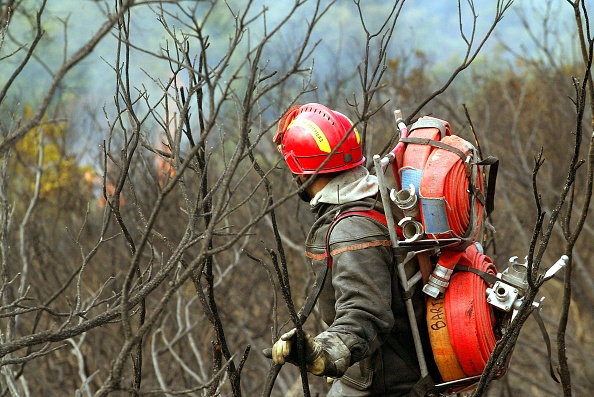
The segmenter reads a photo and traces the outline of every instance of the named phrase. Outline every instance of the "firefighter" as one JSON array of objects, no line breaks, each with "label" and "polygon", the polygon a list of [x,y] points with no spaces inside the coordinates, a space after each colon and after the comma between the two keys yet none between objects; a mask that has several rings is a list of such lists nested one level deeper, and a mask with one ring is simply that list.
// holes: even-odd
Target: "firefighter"
[{"label": "firefighter", "polygon": [[[396,396],[415,395],[421,375],[405,305],[403,291],[397,280],[394,257],[387,228],[375,217],[362,214],[341,217],[335,221],[339,214],[357,210],[383,214],[377,179],[365,167],[360,135],[351,121],[344,115],[319,104],[312,103],[290,109],[281,119],[274,139],[298,185],[309,183],[299,196],[309,203],[316,217],[305,242],[306,254],[316,275],[330,267],[318,300],[318,307],[327,329],[315,336],[305,334],[306,363],[308,371],[315,375],[328,377],[332,385],[327,396]],[[272,359],[276,364],[297,363],[296,330],[294,329],[281,336],[272,349]],[[426,339],[425,304],[421,289],[417,288],[412,296],[420,332]]]}]

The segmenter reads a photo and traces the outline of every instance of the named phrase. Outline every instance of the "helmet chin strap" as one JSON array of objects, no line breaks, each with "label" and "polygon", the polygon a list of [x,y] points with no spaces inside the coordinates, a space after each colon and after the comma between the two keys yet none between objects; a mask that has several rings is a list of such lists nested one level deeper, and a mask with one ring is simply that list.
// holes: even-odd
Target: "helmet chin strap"
[{"label": "helmet chin strap", "polygon": [[[312,199],[312,198],[306,190],[302,190],[298,192],[298,197],[303,201],[309,203]],[[295,178],[295,182],[300,189],[303,184],[304,183],[301,179],[299,175]],[[310,178],[311,177],[307,176],[306,180]]]}]

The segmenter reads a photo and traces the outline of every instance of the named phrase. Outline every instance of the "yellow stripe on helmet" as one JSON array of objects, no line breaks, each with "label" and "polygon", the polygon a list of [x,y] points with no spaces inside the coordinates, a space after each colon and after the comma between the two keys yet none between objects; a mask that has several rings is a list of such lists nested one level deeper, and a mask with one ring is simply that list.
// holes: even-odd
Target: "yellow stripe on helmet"
[{"label": "yellow stripe on helmet", "polygon": [[322,130],[313,122],[309,120],[300,118],[298,119],[294,119],[288,127],[287,129],[294,127],[300,127],[306,130],[313,137],[319,148],[322,152],[329,153],[331,152],[330,144]]},{"label": "yellow stripe on helmet", "polygon": [[350,123],[353,127],[353,131],[356,137],[357,144],[361,143],[360,142],[360,136],[358,131],[354,124],[349,118],[345,116]]}]

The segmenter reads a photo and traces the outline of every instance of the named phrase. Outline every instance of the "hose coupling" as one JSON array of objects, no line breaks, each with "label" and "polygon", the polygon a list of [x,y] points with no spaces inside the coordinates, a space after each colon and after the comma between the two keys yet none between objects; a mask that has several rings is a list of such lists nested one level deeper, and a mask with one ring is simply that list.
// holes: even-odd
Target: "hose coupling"
[{"label": "hose coupling", "polygon": [[398,226],[401,227],[403,235],[405,239],[404,242],[408,243],[410,242],[414,242],[422,238],[424,234],[424,229],[422,224],[418,221],[411,217],[405,217],[399,221]]},{"label": "hose coupling", "polygon": [[445,291],[449,285],[449,281],[454,270],[443,266],[438,263],[435,267],[432,273],[429,277],[427,284],[423,288],[423,292],[428,295],[434,298],[437,298],[445,293]]},{"label": "hose coupling", "polygon": [[418,198],[415,191],[415,186],[410,183],[409,188],[405,188],[398,191],[394,189],[391,190],[390,195],[391,200],[403,211],[406,217],[416,217],[419,213],[419,207]]}]

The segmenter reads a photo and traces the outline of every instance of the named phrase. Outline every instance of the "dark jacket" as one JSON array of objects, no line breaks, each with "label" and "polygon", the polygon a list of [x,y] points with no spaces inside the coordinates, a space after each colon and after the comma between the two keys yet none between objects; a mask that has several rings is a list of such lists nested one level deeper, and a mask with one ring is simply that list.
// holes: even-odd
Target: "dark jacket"
[{"label": "dark jacket", "polygon": [[[378,396],[405,396],[421,377],[401,287],[396,274],[395,261],[387,228],[373,219],[363,216],[350,216],[341,219],[334,224],[329,239],[329,243],[332,265],[319,298],[319,307],[322,317],[328,328],[316,337],[336,365],[338,381],[334,383],[329,395]],[[316,273],[323,271],[328,264],[324,255],[328,229],[337,215],[350,209],[372,208],[383,213],[383,207],[375,196],[340,205],[324,203],[317,203],[313,209],[318,214],[306,240],[306,252]],[[426,335],[424,299],[419,285],[412,297],[419,327],[425,339]]]}]

